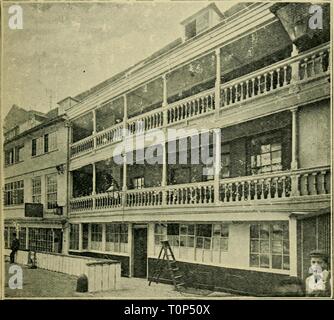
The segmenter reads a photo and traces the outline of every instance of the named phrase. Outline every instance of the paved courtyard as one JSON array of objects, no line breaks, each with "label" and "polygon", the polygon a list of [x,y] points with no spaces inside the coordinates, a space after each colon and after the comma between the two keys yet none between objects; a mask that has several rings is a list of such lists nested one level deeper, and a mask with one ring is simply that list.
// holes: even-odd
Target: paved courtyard
[{"label": "paved courtyard", "polygon": [[173,286],[165,284],[159,284],[153,283],[149,287],[147,279],[130,278],[122,277],[120,288],[121,289],[95,293],[76,293],[76,287],[77,277],[61,273],[40,269],[30,269],[26,266],[22,266],[23,270],[23,289],[10,289],[8,285],[9,274],[8,273],[9,263],[6,263],[6,272],[5,295],[8,298],[24,298],[39,297],[46,298],[50,297],[65,298],[127,298],[136,298],[140,299],[151,298],[161,299],[166,298],[197,298],[224,297],[228,298],[233,296],[226,293],[219,293],[206,290],[192,289],[184,289],[182,293],[175,291]]}]

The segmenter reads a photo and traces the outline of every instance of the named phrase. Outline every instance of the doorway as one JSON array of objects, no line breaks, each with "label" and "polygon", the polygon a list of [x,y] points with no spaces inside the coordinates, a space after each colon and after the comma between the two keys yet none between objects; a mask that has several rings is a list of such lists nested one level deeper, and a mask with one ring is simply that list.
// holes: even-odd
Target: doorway
[{"label": "doorway", "polygon": [[147,227],[142,227],[138,228],[134,227],[133,232],[133,275],[134,277],[145,278],[147,277]]}]

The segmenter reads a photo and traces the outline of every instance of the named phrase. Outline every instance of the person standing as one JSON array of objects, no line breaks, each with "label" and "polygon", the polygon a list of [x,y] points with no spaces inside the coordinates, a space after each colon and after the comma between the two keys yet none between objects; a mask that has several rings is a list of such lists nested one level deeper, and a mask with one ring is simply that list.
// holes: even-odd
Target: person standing
[{"label": "person standing", "polygon": [[306,296],[330,296],[331,292],[330,281],[330,272],[326,269],[328,269],[327,262],[327,254],[319,250],[315,250],[310,253],[310,263],[309,274],[311,274],[306,280],[305,284],[306,292]]},{"label": "person standing", "polygon": [[18,241],[16,233],[13,233],[13,239],[11,245],[11,250],[12,250],[10,254],[10,263],[15,263],[15,256],[17,252],[19,249],[19,239]]}]

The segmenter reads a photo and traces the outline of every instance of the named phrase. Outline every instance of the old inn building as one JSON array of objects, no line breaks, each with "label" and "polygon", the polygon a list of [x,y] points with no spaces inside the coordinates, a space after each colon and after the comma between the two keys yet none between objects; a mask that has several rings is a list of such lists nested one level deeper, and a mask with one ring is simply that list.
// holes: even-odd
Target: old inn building
[{"label": "old inn building", "polygon": [[[277,286],[292,279],[304,279],[308,275],[309,251],[320,248],[330,254],[330,224],[331,160],[329,5],[320,5],[323,29],[309,28],[309,4],[240,3],[222,13],[213,3],[181,22],[183,32],[178,39],[137,64],[75,97],[66,99],[66,112],[70,122],[68,209],[69,232],[65,250],[70,254],[110,258],[121,261],[123,276],[151,278],[162,240],[168,238],[188,285],[212,289],[254,294],[272,294]],[[122,151],[120,146],[125,138],[144,135],[158,129],[165,133],[171,129],[183,129],[185,144],[176,143],[176,152],[169,148],[170,140],[157,145],[163,160],[159,163],[153,163],[143,155],[149,144],[134,145],[135,163],[127,161],[131,150]],[[209,134],[209,151],[215,160],[214,168],[202,163],[191,164],[189,160],[170,163],[168,159],[177,157],[182,151],[201,148],[205,140],[201,134],[199,146],[190,144],[193,133],[192,129],[205,129]],[[124,161],[120,164],[113,155],[118,154]],[[168,274],[161,277],[168,282]]]}]

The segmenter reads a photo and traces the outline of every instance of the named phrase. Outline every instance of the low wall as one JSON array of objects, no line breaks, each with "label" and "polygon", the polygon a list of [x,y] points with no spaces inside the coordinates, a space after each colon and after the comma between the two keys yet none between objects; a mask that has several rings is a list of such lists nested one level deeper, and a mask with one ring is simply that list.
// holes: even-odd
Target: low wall
[{"label": "low wall", "polygon": [[[91,292],[109,290],[115,290],[119,288],[121,273],[121,265],[119,261],[109,260],[104,260],[95,258],[76,256],[72,256],[54,253],[45,253],[37,252],[36,257],[36,266],[39,268],[57,272],[65,273],[70,275],[77,276],[84,274],[88,277],[88,291]],[[16,257],[16,263],[25,265],[28,264],[28,251],[24,251],[18,250]],[[8,249],[5,250],[5,255],[9,256],[11,251]]]}]

